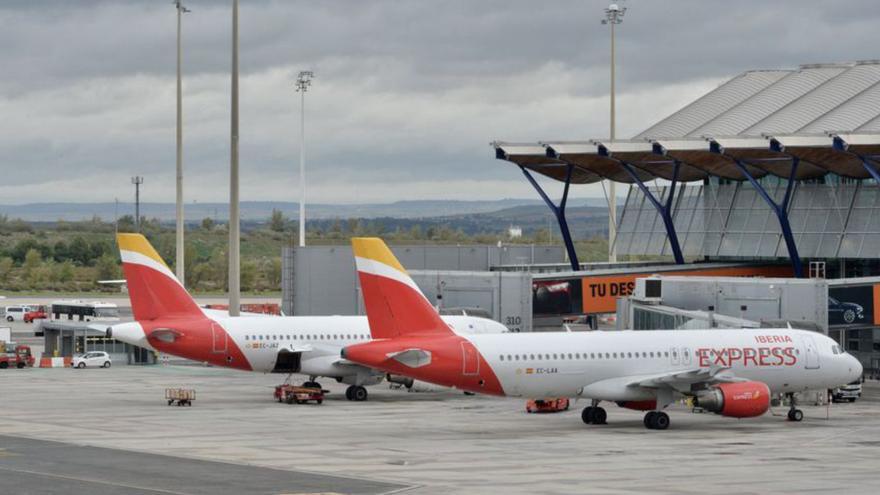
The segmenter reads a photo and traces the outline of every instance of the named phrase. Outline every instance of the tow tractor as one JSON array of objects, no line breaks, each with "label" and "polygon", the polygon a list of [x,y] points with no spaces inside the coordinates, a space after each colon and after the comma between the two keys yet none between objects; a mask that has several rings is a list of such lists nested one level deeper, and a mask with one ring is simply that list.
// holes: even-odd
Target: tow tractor
[{"label": "tow tractor", "polygon": [[526,411],[529,413],[553,413],[569,410],[569,398],[553,398],[551,399],[535,399],[527,401],[526,406]]},{"label": "tow tractor", "polygon": [[5,342],[0,341],[0,369],[5,369],[10,367],[14,367],[20,369],[27,367],[33,367],[35,363],[35,359],[32,354],[29,346],[23,345],[17,345],[13,346],[9,345]]},{"label": "tow tractor", "polygon": [[304,383],[301,387],[287,383],[275,386],[274,397],[279,403],[284,402],[288,404],[304,404],[313,401],[317,404],[322,404],[325,395],[330,390],[325,390],[316,382],[311,381]]},{"label": "tow tractor", "polygon": [[25,323],[32,323],[38,319],[44,319],[48,318],[46,306],[41,305],[32,308],[32,309],[24,314],[23,319]]}]

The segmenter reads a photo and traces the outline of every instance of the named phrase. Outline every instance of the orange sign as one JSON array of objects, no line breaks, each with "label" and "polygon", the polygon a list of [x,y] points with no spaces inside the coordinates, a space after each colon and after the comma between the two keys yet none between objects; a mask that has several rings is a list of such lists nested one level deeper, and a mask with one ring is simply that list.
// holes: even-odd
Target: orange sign
[{"label": "orange sign", "polygon": [[880,284],[875,284],[873,287],[873,323],[876,325],[880,325]]},{"label": "orange sign", "polygon": [[[582,282],[583,314],[612,313],[616,311],[616,302],[617,298],[631,295],[635,288],[635,280],[657,274],[665,276],[703,276],[726,277],[792,277],[792,267],[784,266],[751,266],[749,267],[732,267],[699,269],[699,268],[660,272],[637,273],[607,276],[583,277]],[[875,301],[878,296],[878,290],[875,286]]]}]

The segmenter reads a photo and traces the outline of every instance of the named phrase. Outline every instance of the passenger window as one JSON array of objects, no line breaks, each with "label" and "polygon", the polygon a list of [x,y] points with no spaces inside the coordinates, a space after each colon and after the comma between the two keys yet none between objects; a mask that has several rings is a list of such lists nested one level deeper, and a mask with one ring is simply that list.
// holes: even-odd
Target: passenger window
[{"label": "passenger window", "polygon": [[529,356],[531,360],[535,360],[535,355],[531,354]]},{"label": "passenger window", "polygon": [[664,353],[664,357],[669,357],[669,355],[668,351],[665,351]]},{"label": "passenger window", "polygon": [[245,335],[245,339],[246,341],[249,340],[249,336],[247,335]]},{"label": "passenger window", "polygon": [[613,358],[617,359],[615,358],[617,358],[617,353],[615,353],[617,352],[613,353]]},{"label": "passenger window", "polygon": [[553,359],[558,359],[558,358],[556,353],[553,354]]},{"label": "passenger window", "polygon": [[499,358],[500,361],[504,361],[504,356],[502,355],[500,355]]},{"label": "passenger window", "polygon": [[507,359],[508,361],[512,360],[511,357],[511,355],[507,355]]}]

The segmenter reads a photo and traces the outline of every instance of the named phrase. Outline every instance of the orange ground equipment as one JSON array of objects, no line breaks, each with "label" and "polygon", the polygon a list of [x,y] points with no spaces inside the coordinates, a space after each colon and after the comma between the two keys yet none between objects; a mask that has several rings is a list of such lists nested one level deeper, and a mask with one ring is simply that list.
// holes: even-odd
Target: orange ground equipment
[{"label": "orange ground equipment", "polygon": [[297,386],[288,384],[283,384],[275,387],[274,397],[279,402],[285,402],[288,404],[304,404],[313,401],[317,404],[322,404],[324,396],[327,391],[320,388],[312,387]]},{"label": "orange ground equipment", "polygon": [[569,410],[569,398],[557,398],[555,399],[533,399],[526,402],[526,411],[529,413],[553,413]]}]

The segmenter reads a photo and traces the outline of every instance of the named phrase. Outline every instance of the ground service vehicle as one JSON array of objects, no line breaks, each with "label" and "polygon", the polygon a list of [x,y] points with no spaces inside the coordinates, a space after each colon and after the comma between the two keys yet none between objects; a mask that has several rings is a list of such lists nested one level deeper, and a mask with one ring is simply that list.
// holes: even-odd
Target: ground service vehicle
[{"label": "ground service vehicle", "polygon": [[306,386],[308,383],[303,386],[297,386],[289,384],[285,384],[276,386],[274,396],[278,402],[285,402],[288,404],[304,404],[312,400],[317,404],[322,404],[326,391],[317,386]]},{"label": "ground service vehicle", "polygon": [[592,404],[582,411],[582,420],[589,425],[605,424],[607,416],[601,402],[615,402],[621,407],[645,411],[644,426],[662,431],[670,426],[669,416],[663,410],[678,397],[692,397],[695,406],[727,417],[744,418],[762,415],[769,409],[771,394],[785,394],[792,400],[788,418],[799,422],[804,416],[794,403],[794,392],[833,388],[862,376],[862,367],[858,360],[825,335],[797,329],[678,330],[644,331],[511,333],[488,335],[455,335],[447,328],[381,238],[353,238],[352,243],[365,306],[374,341],[347,345],[342,351],[343,359],[376,369],[466,391],[502,396],[529,397],[572,397],[590,399]]},{"label": "ground service vehicle", "polygon": [[569,398],[560,398],[558,399],[535,399],[527,401],[526,406],[526,411],[529,413],[548,413],[565,411],[569,409]]},{"label": "ground service vehicle", "polygon": [[192,401],[195,401],[196,394],[194,389],[170,388],[166,388],[165,393],[165,398],[169,407],[175,403],[179,406],[192,406]]},{"label": "ground service vehicle", "polygon": [[23,319],[24,323],[32,323],[38,319],[45,319],[48,317],[45,306],[37,306],[24,314]]},{"label": "ground service vehicle", "polygon": [[0,369],[4,369],[14,367],[19,369],[27,367],[33,367],[35,363],[35,359],[29,346],[23,345],[12,346],[4,342],[0,342]]},{"label": "ground service vehicle", "polygon": [[853,402],[860,398],[862,394],[862,378],[841,386],[833,390],[832,397],[832,402]]},{"label": "ground service vehicle", "polygon": [[5,306],[5,318],[7,322],[19,321],[23,321],[25,314],[33,308],[27,305],[14,305],[12,306]]},{"label": "ground service vehicle", "polygon": [[[107,330],[107,336],[137,346],[214,365],[249,371],[305,375],[319,388],[316,377],[328,377],[349,385],[346,397],[354,401],[367,400],[367,386],[378,384],[387,378],[386,373],[344,360],[338,354],[345,345],[370,340],[369,322],[364,316],[325,316],[291,317],[250,314],[245,317],[230,317],[227,311],[200,308],[146,239],[141,234],[118,234],[118,241],[135,322],[114,325]],[[500,333],[508,330],[502,324],[488,319],[469,316],[444,316],[442,322],[457,333]],[[398,380],[409,383],[408,379],[392,374],[386,380],[394,383]]]},{"label": "ground service vehicle", "polygon": [[97,367],[106,368],[110,368],[112,363],[109,353],[102,351],[90,351],[81,356],[77,356],[73,358],[71,366],[75,368]]},{"label": "ground service vehicle", "polygon": [[51,318],[55,320],[70,320],[92,322],[114,322],[119,321],[119,314],[117,304],[95,301],[65,300],[53,302],[51,306]]}]

